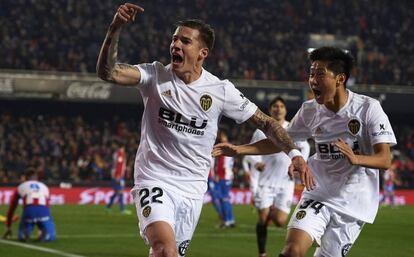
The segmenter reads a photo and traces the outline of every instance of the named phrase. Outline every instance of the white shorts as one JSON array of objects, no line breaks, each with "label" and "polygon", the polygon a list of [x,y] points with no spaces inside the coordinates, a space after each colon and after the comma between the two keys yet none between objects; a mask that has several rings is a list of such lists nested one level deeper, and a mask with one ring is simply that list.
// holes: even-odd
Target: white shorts
[{"label": "white shorts", "polygon": [[192,199],[181,196],[178,194],[170,191],[159,186],[144,187],[137,187],[131,190],[136,208],[139,224],[140,233],[146,244],[148,244],[148,240],[145,234],[146,227],[150,224],[157,221],[163,221],[169,223],[175,234],[177,249],[180,256],[184,256],[192,237],[198,222],[203,204],[203,199]]},{"label": "white shorts", "polygon": [[260,209],[264,209],[273,206],[278,209],[288,214],[290,213],[292,203],[294,194],[294,183],[289,183],[282,187],[258,187],[256,193],[254,197],[254,201],[256,208]]},{"label": "white shorts", "polygon": [[359,235],[365,222],[363,222],[354,218],[338,212],[320,202],[305,198],[302,198],[293,213],[288,225],[288,229],[293,228],[299,229],[307,232],[320,247],[314,256],[319,257],[344,257],[347,253]]}]

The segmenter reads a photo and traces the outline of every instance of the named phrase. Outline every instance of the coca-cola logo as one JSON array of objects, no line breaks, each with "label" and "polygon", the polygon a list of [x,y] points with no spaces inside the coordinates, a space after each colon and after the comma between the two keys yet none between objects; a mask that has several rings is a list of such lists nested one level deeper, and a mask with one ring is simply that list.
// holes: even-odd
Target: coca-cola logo
[{"label": "coca-cola logo", "polygon": [[69,86],[66,94],[68,98],[72,98],[93,99],[109,99],[111,94],[110,90],[111,86],[110,84],[102,83],[94,83],[90,84],[77,82],[72,82]]},{"label": "coca-cola logo", "polygon": [[11,79],[0,79],[0,93],[5,93],[10,94],[14,92],[13,84],[13,80]]}]

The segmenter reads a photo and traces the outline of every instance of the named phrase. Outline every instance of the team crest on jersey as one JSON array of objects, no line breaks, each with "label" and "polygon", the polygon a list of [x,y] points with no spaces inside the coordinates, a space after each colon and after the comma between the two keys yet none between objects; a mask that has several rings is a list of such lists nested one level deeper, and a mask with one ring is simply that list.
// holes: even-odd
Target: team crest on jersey
[{"label": "team crest on jersey", "polygon": [[143,209],[142,214],[146,219],[150,214],[151,212],[151,207],[149,206],[147,206]]},{"label": "team crest on jersey", "polygon": [[178,251],[180,256],[184,256],[187,250],[190,243],[190,240],[186,240],[181,243],[180,244],[178,248]]},{"label": "team crest on jersey", "polygon": [[302,210],[296,213],[296,218],[299,220],[303,219],[306,215],[306,211]]},{"label": "team crest on jersey", "polygon": [[171,98],[172,96],[171,90],[167,90],[163,92],[162,91],[161,95]]},{"label": "team crest on jersey", "polygon": [[357,135],[360,130],[361,126],[361,125],[360,121],[356,119],[353,119],[348,122],[348,128],[351,133],[351,134],[356,135]]},{"label": "team crest on jersey", "polygon": [[202,109],[206,112],[209,110],[212,105],[212,98],[211,96],[207,94],[203,94],[200,98],[200,105]]},{"label": "team crest on jersey", "polygon": [[347,244],[342,247],[342,252],[341,250],[342,254],[342,257],[345,257],[346,255],[349,251],[352,245],[352,244],[349,243]]}]

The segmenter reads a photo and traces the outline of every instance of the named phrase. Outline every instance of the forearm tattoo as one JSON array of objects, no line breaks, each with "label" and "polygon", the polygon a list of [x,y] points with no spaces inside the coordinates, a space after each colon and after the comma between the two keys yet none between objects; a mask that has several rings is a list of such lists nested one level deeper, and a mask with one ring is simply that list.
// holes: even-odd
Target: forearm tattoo
[{"label": "forearm tattoo", "polygon": [[109,81],[113,81],[113,75],[115,64],[117,59],[118,45],[120,32],[120,28],[119,30],[113,31],[109,30],[107,34],[101,49],[98,59],[97,70],[99,77],[105,80]]},{"label": "forearm tattoo", "polygon": [[282,149],[286,152],[288,152],[293,149],[296,148],[293,141],[289,136],[285,129],[274,119],[265,114],[258,109],[254,115],[250,119],[254,124],[266,134],[268,138],[272,140],[272,142]]}]

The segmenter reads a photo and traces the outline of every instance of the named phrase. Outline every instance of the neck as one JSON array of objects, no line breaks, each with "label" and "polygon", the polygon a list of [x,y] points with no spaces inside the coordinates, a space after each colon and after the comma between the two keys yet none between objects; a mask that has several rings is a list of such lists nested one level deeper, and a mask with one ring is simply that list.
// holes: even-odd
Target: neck
[{"label": "neck", "polygon": [[337,94],[334,96],[333,100],[325,104],[326,108],[336,113],[337,112],[347,103],[348,97],[348,93],[346,89],[344,88],[337,90]]},{"label": "neck", "polygon": [[283,126],[283,125],[285,121],[285,119],[276,119],[276,120],[279,124],[279,125]]},{"label": "neck", "polygon": [[179,79],[180,78],[185,84],[189,84],[199,79],[202,73],[202,66],[197,64],[190,70],[181,72],[177,71],[175,71],[175,73]]}]

